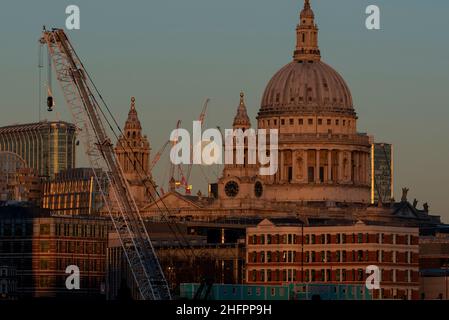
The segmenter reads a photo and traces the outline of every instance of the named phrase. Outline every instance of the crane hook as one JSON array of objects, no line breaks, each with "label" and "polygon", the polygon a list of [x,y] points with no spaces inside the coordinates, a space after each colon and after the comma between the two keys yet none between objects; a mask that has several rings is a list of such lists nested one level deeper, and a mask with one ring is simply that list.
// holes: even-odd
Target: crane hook
[{"label": "crane hook", "polygon": [[53,107],[55,106],[55,103],[52,92],[52,58],[50,52],[50,50],[48,50],[48,64],[47,69],[48,67],[47,91],[47,105],[48,109],[46,109],[50,112],[53,111]]},{"label": "crane hook", "polygon": [[47,105],[48,109],[46,109],[50,112],[53,111],[53,108],[55,105],[54,99],[50,88],[48,87],[47,91],[48,91],[47,101]]}]

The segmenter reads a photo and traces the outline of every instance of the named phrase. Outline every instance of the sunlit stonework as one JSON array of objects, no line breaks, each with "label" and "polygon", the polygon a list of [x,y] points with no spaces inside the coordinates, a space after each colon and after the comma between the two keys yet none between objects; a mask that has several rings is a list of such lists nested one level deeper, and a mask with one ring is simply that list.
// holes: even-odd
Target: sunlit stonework
[{"label": "sunlit stonework", "polygon": [[[211,185],[208,197],[184,195],[174,191],[163,195],[162,199],[143,208],[144,215],[157,218],[160,214],[158,208],[162,205],[166,206],[169,213],[174,217],[212,221],[219,219],[242,218],[300,217],[304,219],[365,219],[392,223],[397,217],[406,217],[425,225],[439,219],[415,208],[406,200],[396,204],[387,202],[372,206],[370,199],[371,166],[370,152],[372,137],[357,131],[357,116],[350,91],[342,76],[331,67],[323,62],[318,44],[318,28],[309,1],[305,1],[296,30],[296,43],[292,61],[283,67],[269,80],[262,97],[257,119],[257,129],[279,129],[279,167],[275,176],[260,176],[257,165],[247,164],[226,164],[216,184]],[[242,92],[232,128],[246,130],[252,127]],[[247,160],[248,150],[244,152]]]},{"label": "sunlit stonework", "polygon": [[[142,135],[142,128],[135,105],[135,98],[132,96],[130,108],[123,132],[123,136],[120,136],[115,148],[116,155],[135,199],[136,202],[140,207],[151,202],[154,196],[154,189],[150,186],[153,183],[150,169],[149,170],[150,146],[147,136]],[[141,177],[147,177],[147,181],[143,181]]]},{"label": "sunlit stonework", "polygon": [[328,201],[368,203],[370,198],[369,189],[370,140],[368,136],[357,132],[357,118],[349,88],[342,77],[333,68],[321,61],[320,51],[318,47],[318,29],[308,0],[300,14],[300,22],[297,28],[297,42],[292,61],[276,73],[269,82],[262,97],[261,107],[258,114],[258,128],[268,129],[276,127],[279,131],[279,170],[276,176],[263,179],[267,186],[264,199],[282,201]]}]

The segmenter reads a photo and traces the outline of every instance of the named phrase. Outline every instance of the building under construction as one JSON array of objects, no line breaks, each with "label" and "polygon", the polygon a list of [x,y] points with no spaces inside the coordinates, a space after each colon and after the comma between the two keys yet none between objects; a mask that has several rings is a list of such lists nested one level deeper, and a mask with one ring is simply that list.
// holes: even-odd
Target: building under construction
[{"label": "building under construction", "polygon": [[99,214],[104,205],[104,199],[99,189],[108,189],[104,172],[99,169],[85,168],[76,168],[62,171],[56,174],[54,178],[43,183],[42,189],[42,207],[50,210],[54,213],[60,215],[71,215],[90,216]]},{"label": "building under construction", "polygon": [[[200,282],[242,284],[244,280],[244,269],[245,251],[243,243],[207,243],[207,236],[201,236],[189,234],[187,225],[177,224],[154,223],[146,222],[147,230],[152,236],[152,241],[168,283],[175,297],[181,295],[181,283]],[[109,234],[107,254],[107,269],[106,292],[108,300],[119,300],[129,298],[138,299],[139,295],[132,273],[127,263],[117,234],[113,232]]]},{"label": "building under construction", "polygon": [[41,197],[41,180],[34,169],[28,167],[24,160],[17,154],[7,151],[0,151],[0,201],[8,202],[9,201],[30,202],[36,204],[40,203]]}]

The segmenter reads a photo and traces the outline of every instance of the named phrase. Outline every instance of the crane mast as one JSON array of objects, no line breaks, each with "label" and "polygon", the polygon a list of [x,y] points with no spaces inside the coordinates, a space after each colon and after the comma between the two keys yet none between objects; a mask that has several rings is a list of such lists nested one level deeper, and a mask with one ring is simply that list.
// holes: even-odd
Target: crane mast
[{"label": "crane mast", "polygon": [[[203,129],[204,123],[209,102],[211,101],[209,100],[211,99],[207,98],[204,104],[198,121],[200,121],[201,126],[201,130]],[[186,184],[188,187],[188,183],[190,179],[192,167],[193,160],[191,163],[188,168],[187,171],[186,180]],[[191,155],[193,155],[193,151],[191,146]]]},{"label": "crane mast", "polygon": [[[107,133],[102,118],[110,125],[98,101],[101,97],[65,33],[62,29],[54,29],[50,31],[44,30],[40,40],[41,44],[48,46],[48,50],[54,64],[52,64],[66,101],[72,114],[74,123],[78,129],[92,168],[102,168],[106,171],[106,175],[110,188],[109,196],[105,190],[101,190],[105,204],[121,242],[122,247],[142,300],[164,300],[171,299],[171,294],[162,269],[138,208],[130,191],[129,185],[115,154],[112,142]],[[101,179],[96,176],[97,182]],[[111,203],[115,204],[114,209]]]}]

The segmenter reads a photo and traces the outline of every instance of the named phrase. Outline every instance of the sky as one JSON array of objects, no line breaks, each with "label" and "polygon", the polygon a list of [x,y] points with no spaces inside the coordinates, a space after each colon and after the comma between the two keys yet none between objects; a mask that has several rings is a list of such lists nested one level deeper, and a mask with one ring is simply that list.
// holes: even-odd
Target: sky
[{"label": "sky", "polygon": [[[42,27],[65,27],[65,7],[74,3],[80,7],[81,29],[66,31],[95,83],[120,123],[125,121],[132,96],[136,96],[136,104],[142,124],[155,153],[167,140],[178,118],[188,130],[198,117],[205,99],[211,98],[205,124],[206,128],[230,128],[238,105],[240,91],[244,90],[249,113],[254,125],[264,88],[274,73],[290,61],[295,43],[295,30],[303,0],[131,0],[127,1],[111,0],[42,0],[36,1],[2,0],[0,14],[0,37],[2,45],[0,56],[0,126],[49,119],[71,120],[53,78],[56,103],[55,112],[46,113],[44,103],[39,101],[39,92],[45,85],[46,71],[39,82],[38,55],[38,41]],[[344,78],[350,87],[358,117],[358,131],[373,135],[376,141],[392,143],[395,147],[395,198],[400,200],[402,187],[410,187],[409,200],[419,199],[419,206],[428,201],[432,213],[440,215],[449,223],[448,189],[449,173],[449,64],[448,18],[449,2],[441,0],[311,0],[319,30],[319,43],[323,60],[335,68]],[[366,7],[371,4],[378,5],[381,11],[381,30],[374,31],[365,29]],[[214,180],[220,168],[212,168],[207,179],[197,170],[192,171],[194,188],[206,191],[206,181]],[[156,180],[165,180],[169,160],[162,157],[155,170]],[[78,151],[80,167],[85,164],[82,153]]]}]

